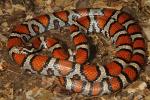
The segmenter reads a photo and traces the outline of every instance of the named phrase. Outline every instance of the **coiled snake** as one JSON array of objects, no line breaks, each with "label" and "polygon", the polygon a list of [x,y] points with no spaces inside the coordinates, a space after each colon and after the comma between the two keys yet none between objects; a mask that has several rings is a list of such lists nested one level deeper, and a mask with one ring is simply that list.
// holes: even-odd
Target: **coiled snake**
[{"label": "coiled snake", "polygon": [[[128,13],[121,11],[112,9],[104,8],[87,8],[85,9],[80,9],[64,11],[56,12],[39,16],[25,22],[17,26],[12,32],[8,40],[7,47],[9,51],[9,54],[14,61],[19,65],[23,66],[23,69],[31,72],[32,73],[45,75],[52,76],[52,75],[59,76],[60,82],[69,90],[87,95],[99,95],[108,94],[119,90],[125,87],[130,83],[136,80],[142,68],[145,63],[145,54],[146,48],[141,28],[135,20]],[[87,32],[88,34],[93,32],[101,33],[105,38],[110,39],[115,46],[116,51],[115,56],[111,62],[105,65],[101,65],[89,64],[86,63],[89,57],[90,53],[88,41],[86,37]],[[68,55],[62,47],[57,40],[49,37],[38,37],[32,40],[32,45],[27,45],[30,39],[37,36],[40,34],[52,29],[55,29],[59,27],[67,27],[70,32],[70,36],[75,46],[75,55]],[[37,53],[44,49],[46,49],[52,53],[52,58],[47,55]],[[78,80],[73,77],[77,75],[79,78]]]}]

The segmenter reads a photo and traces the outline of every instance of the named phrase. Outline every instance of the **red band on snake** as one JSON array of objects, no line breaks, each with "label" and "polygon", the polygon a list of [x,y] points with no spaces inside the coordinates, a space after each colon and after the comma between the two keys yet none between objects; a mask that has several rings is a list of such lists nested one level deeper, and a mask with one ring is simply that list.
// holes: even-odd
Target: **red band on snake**
[{"label": "red band on snake", "polygon": [[[60,82],[69,90],[87,95],[99,95],[108,94],[119,90],[125,87],[130,83],[136,80],[145,63],[145,53],[146,49],[145,42],[142,32],[141,28],[135,20],[127,13],[122,11],[110,9],[102,8],[94,8],[90,9],[80,9],[64,11],[56,12],[49,14],[39,16],[25,22],[17,26],[14,29],[10,35],[7,45],[11,58],[19,65],[23,66],[23,69],[31,72],[32,73],[53,76],[51,75],[59,76]],[[87,64],[90,53],[88,40],[85,34],[95,32],[102,34],[107,39],[111,40],[112,44],[115,45],[116,51],[115,58],[114,56],[113,61],[105,65]],[[70,36],[75,46],[75,53],[70,53],[66,52],[56,39],[48,37],[36,37],[40,34],[52,29],[56,29],[60,27],[67,27],[70,33]],[[44,54],[41,54],[38,52],[44,49],[51,52],[52,57]],[[32,39],[31,45],[28,45],[28,41]],[[73,77],[78,76],[78,79]],[[34,39],[31,38],[35,37]]]}]

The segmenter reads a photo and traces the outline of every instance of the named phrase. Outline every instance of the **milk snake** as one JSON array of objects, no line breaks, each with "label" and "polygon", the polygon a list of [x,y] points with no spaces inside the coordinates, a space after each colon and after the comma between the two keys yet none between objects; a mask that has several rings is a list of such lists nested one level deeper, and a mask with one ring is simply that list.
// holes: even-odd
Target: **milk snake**
[{"label": "milk snake", "polygon": [[[130,83],[136,80],[143,67],[145,63],[146,50],[146,46],[144,38],[142,32],[141,28],[133,17],[127,13],[119,10],[110,9],[106,8],[86,8],[84,9],[78,9],[65,11],[61,11],[43,15],[36,17],[21,24],[16,26],[11,33],[8,40],[7,47],[9,51],[9,54],[11,57],[18,65],[23,66],[23,69],[32,73],[37,74],[52,76],[53,75],[59,77],[61,83],[69,90],[86,95],[99,95],[108,94],[119,90],[126,87]],[[87,63],[90,53],[88,41],[86,35],[93,32],[100,33],[107,39],[111,40],[112,44],[115,45],[116,51],[115,56],[111,62],[105,65],[91,64]],[[73,54],[66,53],[62,47],[57,40],[50,37],[36,37],[40,34],[52,29],[56,29],[59,27],[67,27],[70,33],[70,36],[75,46],[75,53]],[[45,49],[51,52],[52,56],[53,57],[43,54],[38,53],[42,50]],[[32,38],[32,44],[28,45],[28,43]],[[79,78],[75,78],[76,75]]]}]

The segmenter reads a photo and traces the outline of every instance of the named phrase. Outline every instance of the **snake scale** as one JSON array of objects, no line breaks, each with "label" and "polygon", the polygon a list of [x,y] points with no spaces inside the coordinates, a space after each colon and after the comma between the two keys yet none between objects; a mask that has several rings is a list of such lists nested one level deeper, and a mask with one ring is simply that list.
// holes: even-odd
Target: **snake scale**
[{"label": "snake scale", "polygon": [[[125,87],[131,83],[136,80],[142,69],[145,63],[146,49],[146,44],[142,32],[141,28],[137,22],[132,16],[125,12],[118,10],[111,9],[107,8],[86,8],[82,9],[78,9],[63,11],[56,12],[49,14],[42,15],[31,19],[31,20],[26,21],[21,24],[16,26],[11,33],[8,40],[7,47],[9,51],[9,54],[13,61],[19,65],[25,70],[35,74],[38,74],[50,76],[58,76],[61,83],[69,90],[86,95],[98,95],[109,94],[117,91]],[[104,65],[102,65],[87,63],[90,55],[89,42],[88,44],[87,34],[93,32],[100,33],[107,39],[111,40],[112,45],[115,45],[116,53],[111,62]],[[69,35],[75,47],[75,52],[72,54],[68,53],[61,45],[58,40],[50,37],[43,37],[45,36],[36,37],[43,33],[52,29],[57,29],[61,27],[66,27],[69,31]],[[48,50],[53,57],[43,54],[38,53],[44,49]],[[30,39],[32,42],[28,46]]]}]

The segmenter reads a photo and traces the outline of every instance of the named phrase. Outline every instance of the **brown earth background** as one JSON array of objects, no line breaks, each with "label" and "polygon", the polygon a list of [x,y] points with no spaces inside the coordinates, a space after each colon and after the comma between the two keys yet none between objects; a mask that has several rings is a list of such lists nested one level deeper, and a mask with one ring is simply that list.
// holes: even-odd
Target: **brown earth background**
[{"label": "brown earth background", "polygon": [[[0,100],[150,100],[150,42],[150,0],[0,0]],[[121,9],[129,13],[136,18],[143,29],[145,37],[147,44],[147,62],[144,70],[141,74],[138,80],[133,83],[126,88],[116,93],[109,95],[101,96],[87,97],[80,94],[71,92],[66,90],[60,85],[56,77],[49,77],[37,75],[32,75],[22,72],[21,67],[14,64],[12,60],[9,58],[7,48],[6,50],[6,45],[8,37],[11,31],[15,25],[39,15],[47,13],[51,13],[57,11],[73,9],[80,8],[98,8],[100,7],[111,8],[119,10]],[[104,40],[102,36],[96,34],[88,36],[93,39],[93,43],[98,49],[98,53],[97,51],[96,58],[93,62],[98,62],[101,64],[106,63],[112,58],[114,50],[111,45]],[[58,39],[64,43],[69,44],[70,40],[63,30],[52,30],[51,32],[53,37],[59,37]],[[69,47],[74,48],[70,44]]]}]

